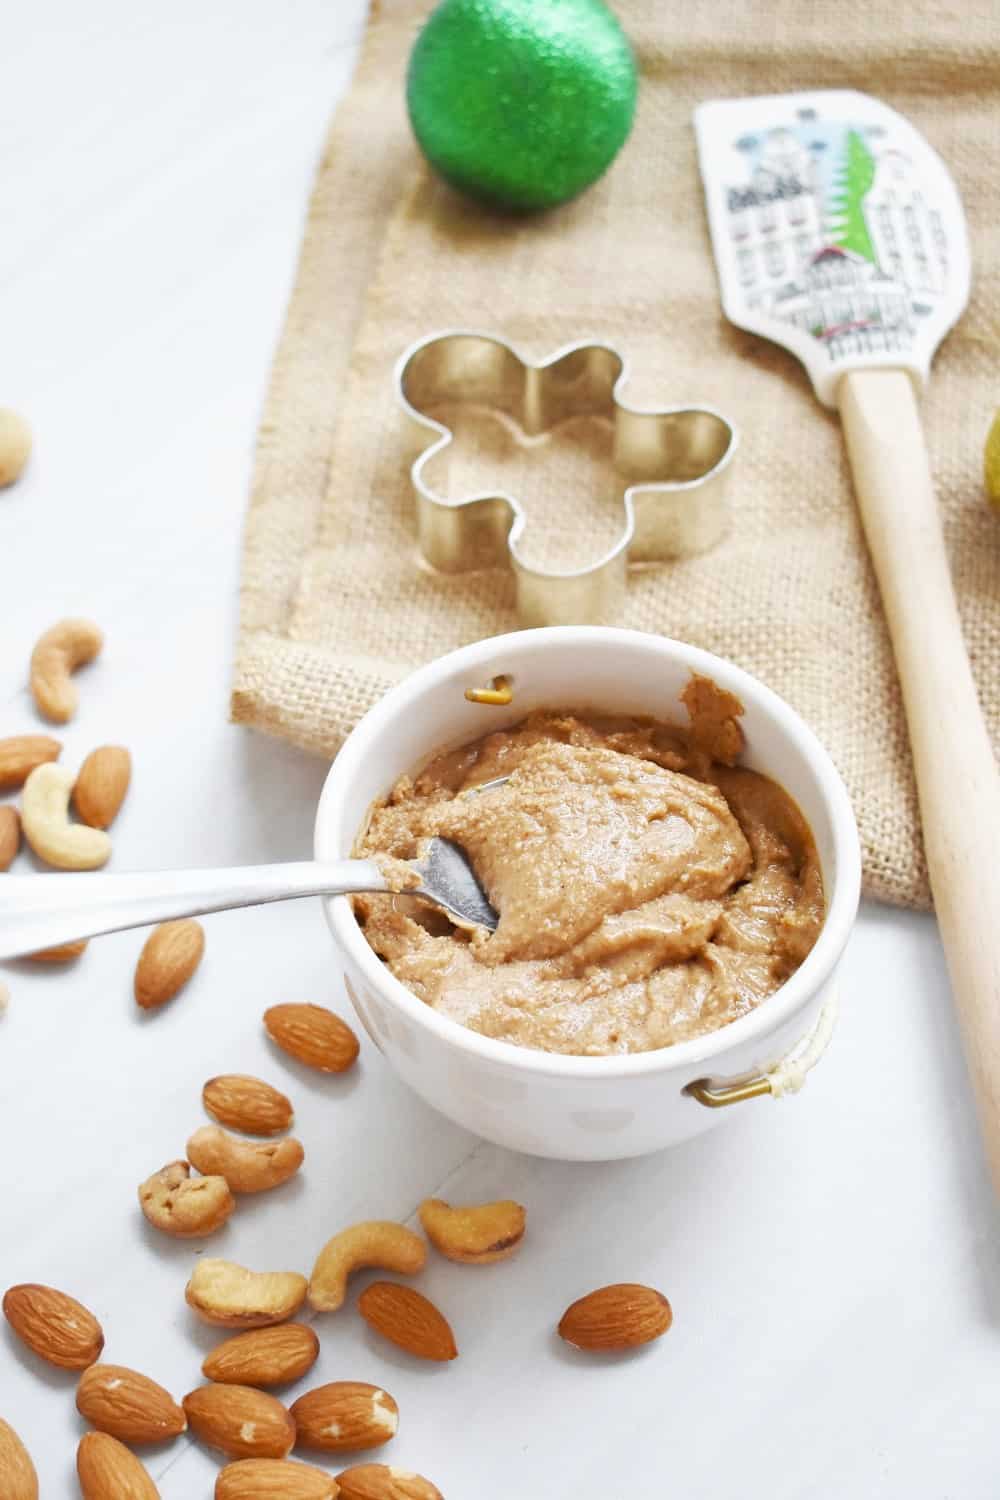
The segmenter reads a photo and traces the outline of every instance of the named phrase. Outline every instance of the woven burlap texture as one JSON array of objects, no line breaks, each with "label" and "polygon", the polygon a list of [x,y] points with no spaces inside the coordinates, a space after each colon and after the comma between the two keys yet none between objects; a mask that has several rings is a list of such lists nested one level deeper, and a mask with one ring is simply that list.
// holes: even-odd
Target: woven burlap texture
[{"label": "woven burlap texture", "polygon": [[[448,325],[497,330],[535,358],[583,336],[615,343],[632,366],[628,399],[655,406],[707,402],[727,413],[743,434],[731,482],[729,536],[708,555],[635,573],[619,624],[681,638],[733,659],[782,694],[819,733],[849,785],[861,832],[868,895],[918,907],[929,901],[898,683],[853,502],[838,420],[816,402],[803,369],[783,351],[723,322],[702,208],[690,115],[704,98],[818,87],[854,87],[877,93],[912,119],[949,163],[967,207],[975,265],[973,302],[939,353],[923,409],[964,629],[994,742],[1000,737],[1000,525],[982,500],[981,447],[997,397],[1000,314],[1000,18],[991,4],[849,0],[834,6],[622,0],[615,7],[635,45],[642,78],[639,116],[631,139],[607,177],[575,202],[543,217],[508,219],[460,200],[421,164],[402,104],[406,54],[429,4],[384,0],[371,20],[354,85],[339,109],[317,179],[296,283],[262,421],[244,550],[241,626],[232,703],[234,718],[329,755],[377,698],[418,664],[468,641],[517,627],[508,573],[439,577],[418,562],[404,435],[390,379],[397,356],[413,340]],[[526,493],[535,558],[557,563],[568,538],[577,562],[588,537],[606,538],[618,523],[614,486],[601,490],[607,462],[600,434],[564,433],[540,449],[520,450],[486,420],[468,425],[434,478],[453,495],[496,474]]]}]

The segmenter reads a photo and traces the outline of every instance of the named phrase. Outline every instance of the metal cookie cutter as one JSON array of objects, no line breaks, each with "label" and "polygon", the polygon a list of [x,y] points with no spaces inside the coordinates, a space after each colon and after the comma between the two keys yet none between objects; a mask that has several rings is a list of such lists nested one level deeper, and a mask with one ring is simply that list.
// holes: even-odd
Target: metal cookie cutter
[{"label": "metal cookie cutter", "polygon": [[[395,368],[396,391],[419,450],[410,470],[416,498],[418,541],[425,558],[434,568],[447,573],[504,566],[516,573],[518,614],[525,625],[602,623],[615,617],[623,600],[628,564],[691,556],[716,544],[725,527],[724,493],[738,438],[734,429],[715,409],[701,407],[638,410],[618,396],[629,374],[624,358],[610,345],[582,342],[564,347],[541,362],[525,361],[503,337],[469,330],[448,330],[420,340],[403,353]],[[621,536],[596,564],[566,571],[534,566],[523,557],[522,540],[528,519],[518,499],[502,491],[484,491],[454,501],[434,492],[423,477],[426,464],[452,441],[452,431],[426,413],[444,402],[491,409],[508,417],[527,438],[536,438],[572,417],[589,416],[610,422],[613,432],[613,463],[627,482],[623,497],[624,522]]]}]

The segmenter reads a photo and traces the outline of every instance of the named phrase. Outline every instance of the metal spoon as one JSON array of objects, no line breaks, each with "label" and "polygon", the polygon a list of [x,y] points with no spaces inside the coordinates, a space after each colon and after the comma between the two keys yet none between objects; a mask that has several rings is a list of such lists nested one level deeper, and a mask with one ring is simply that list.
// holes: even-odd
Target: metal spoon
[{"label": "metal spoon", "polygon": [[[308,896],[389,891],[387,879],[374,860],[345,860],[326,863],[308,862],[203,870],[109,874],[81,873],[0,876],[0,961],[84,938],[182,917]],[[457,925],[495,930],[498,920],[461,846],[445,839],[432,838],[422,859],[406,862],[420,883],[406,894],[422,897],[442,909]]]}]

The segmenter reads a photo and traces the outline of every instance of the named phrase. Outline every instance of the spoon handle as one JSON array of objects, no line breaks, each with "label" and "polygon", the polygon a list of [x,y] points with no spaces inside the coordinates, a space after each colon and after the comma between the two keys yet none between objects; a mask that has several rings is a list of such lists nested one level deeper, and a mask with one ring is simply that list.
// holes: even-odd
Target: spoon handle
[{"label": "spoon handle", "polygon": [[859,506],[892,641],[909,730],[928,870],[986,1152],[996,1188],[1000,1194],[1000,861],[996,849],[1000,818],[1000,776],[973,679],[953,589],[919,413],[909,376],[899,370],[852,371],[841,379],[838,398]]},{"label": "spoon handle", "polygon": [[172,919],[302,897],[388,890],[385,878],[373,860],[343,860],[329,863],[305,862],[229,868],[163,872],[38,874],[26,876],[0,875],[0,960],[13,958],[75,940]]}]

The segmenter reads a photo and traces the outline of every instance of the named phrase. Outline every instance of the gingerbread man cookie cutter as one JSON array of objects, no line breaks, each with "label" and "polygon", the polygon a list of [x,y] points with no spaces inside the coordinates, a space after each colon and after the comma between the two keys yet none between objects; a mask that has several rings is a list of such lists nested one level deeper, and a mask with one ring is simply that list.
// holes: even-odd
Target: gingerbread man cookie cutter
[{"label": "gingerbread man cookie cutter", "polygon": [[[703,553],[719,540],[726,526],[725,493],[738,438],[735,428],[717,411],[706,406],[641,410],[618,395],[628,378],[627,362],[613,346],[590,341],[568,344],[543,361],[525,360],[508,341],[495,334],[459,329],[434,333],[412,344],[396,362],[395,389],[417,450],[410,472],[416,500],[417,536],[425,560],[444,574],[503,566],[515,573],[518,615],[525,626],[604,623],[617,617],[623,601],[629,564],[661,562]],[[624,480],[622,532],[608,551],[593,564],[568,570],[538,567],[525,559],[522,542],[528,519],[519,499],[501,490],[485,490],[454,500],[436,492],[425,479],[426,466],[453,440],[453,431],[427,413],[445,403],[490,409],[507,417],[528,438],[538,438],[565,420],[586,415],[611,423],[613,464]]]}]

